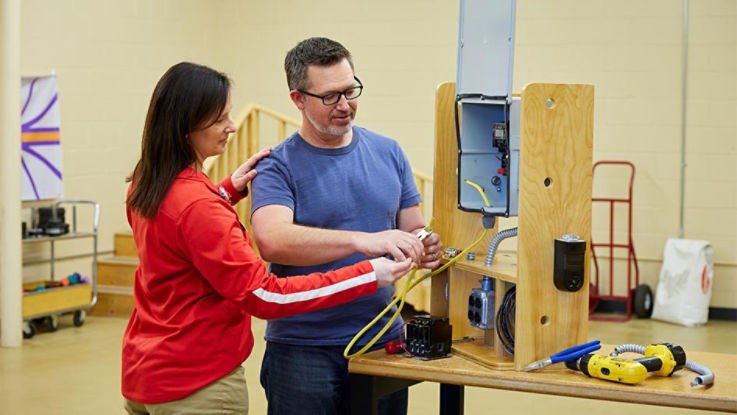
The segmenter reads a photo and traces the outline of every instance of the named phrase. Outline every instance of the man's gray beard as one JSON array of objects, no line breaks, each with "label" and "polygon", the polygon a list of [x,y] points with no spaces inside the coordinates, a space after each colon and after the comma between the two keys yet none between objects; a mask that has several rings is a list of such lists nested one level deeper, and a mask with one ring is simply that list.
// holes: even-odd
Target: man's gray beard
[{"label": "man's gray beard", "polygon": [[345,128],[337,127],[320,127],[309,114],[309,112],[305,110],[305,115],[315,129],[321,133],[324,134],[336,136],[342,136],[346,134],[351,131],[353,124],[353,118],[350,122]]}]

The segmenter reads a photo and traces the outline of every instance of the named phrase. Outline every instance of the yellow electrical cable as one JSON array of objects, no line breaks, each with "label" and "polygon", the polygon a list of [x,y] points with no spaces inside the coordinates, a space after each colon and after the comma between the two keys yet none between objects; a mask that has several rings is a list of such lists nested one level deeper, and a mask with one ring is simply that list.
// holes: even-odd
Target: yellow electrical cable
[{"label": "yellow electrical cable", "polygon": [[[350,359],[359,356],[363,354],[378,341],[379,338],[390,328],[391,324],[395,321],[404,305],[407,292],[416,271],[416,268],[409,275],[400,295],[396,297],[391,303],[360,331],[358,332],[346,347],[343,354],[346,359]],[[399,300],[401,302],[396,311],[390,320],[371,340],[358,351],[352,354],[348,353],[354,345],[365,333],[369,329],[385,315]]]},{"label": "yellow electrical cable", "polygon": [[[413,282],[414,276],[417,270],[416,268],[410,273],[404,286],[400,294],[368,324],[358,332],[344,350],[343,356],[348,359],[360,356],[373,346],[390,327],[400,314],[405,302],[406,296],[408,292],[428,277],[434,276],[443,271],[456,262],[459,258],[463,257],[479,243],[483,240],[489,230],[485,228],[480,237],[445,264],[433,271],[427,273],[417,280]],[[356,342],[398,302],[400,303],[391,319],[387,323],[371,340],[358,351],[350,355],[349,352]],[[466,183],[476,188],[482,196],[487,206],[489,206],[488,200],[482,189],[479,185],[466,179]],[[434,218],[431,221],[433,224]]]},{"label": "yellow electrical cable", "polygon": [[481,195],[484,201],[486,206],[489,207],[490,203],[482,188],[477,184],[469,180],[465,180],[465,183],[470,185],[477,189]]}]

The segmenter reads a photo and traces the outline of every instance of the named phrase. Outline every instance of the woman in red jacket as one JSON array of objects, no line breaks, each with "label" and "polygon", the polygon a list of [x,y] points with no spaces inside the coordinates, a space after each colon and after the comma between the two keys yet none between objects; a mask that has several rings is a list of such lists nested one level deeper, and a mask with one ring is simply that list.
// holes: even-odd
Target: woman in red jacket
[{"label": "woman in red jacket", "polygon": [[251,240],[232,206],[247,195],[247,185],[256,174],[255,164],[270,153],[268,148],[253,156],[217,186],[202,171],[204,159],[224,153],[229,134],[237,130],[230,116],[230,82],[227,76],[204,66],[185,62],[173,66],[160,79],[152,95],[143,133],[141,157],[129,179],[132,183],[127,198],[127,217],[132,228],[140,262],[135,274],[134,298],[135,307],[124,335],[122,355],[122,391],[128,413],[248,413],[248,395],[241,363],[249,356],[254,342],[250,324],[251,314],[264,320],[325,308],[376,292],[377,286],[387,286],[410,270],[413,261],[394,262],[384,258],[367,261],[329,273],[276,279],[253,250]]}]

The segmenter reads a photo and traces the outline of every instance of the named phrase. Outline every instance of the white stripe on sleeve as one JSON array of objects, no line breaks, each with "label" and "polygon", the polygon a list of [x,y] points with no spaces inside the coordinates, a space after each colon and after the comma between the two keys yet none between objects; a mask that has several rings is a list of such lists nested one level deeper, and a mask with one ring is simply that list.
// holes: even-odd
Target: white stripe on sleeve
[{"label": "white stripe on sleeve", "polygon": [[376,280],[376,276],[374,271],[364,274],[327,286],[307,291],[285,294],[269,292],[260,287],[252,292],[255,295],[265,302],[281,304],[287,304],[311,300],[348,290],[353,288]]}]

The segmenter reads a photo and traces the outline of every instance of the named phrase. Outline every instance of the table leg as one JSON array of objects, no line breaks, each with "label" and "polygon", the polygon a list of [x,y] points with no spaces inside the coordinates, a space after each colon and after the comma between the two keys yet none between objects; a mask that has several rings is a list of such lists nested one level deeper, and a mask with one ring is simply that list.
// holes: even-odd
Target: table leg
[{"label": "table leg", "polygon": [[365,375],[350,374],[350,415],[377,415],[377,400],[375,399],[373,386],[374,382],[373,376]]},{"label": "table leg", "polygon": [[460,385],[444,384],[440,383],[440,415],[463,415],[464,411],[464,386]]},{"label": "table leg", "polygon": [[349,374],[350,382],[350,415],[376,415],[378,406],[378,398],[385,395],[413,385],[421,381],[359,374],[354,374]]}]

